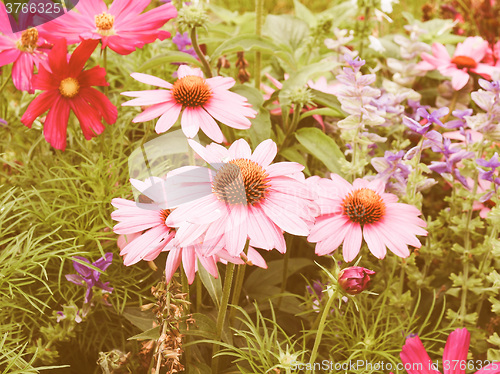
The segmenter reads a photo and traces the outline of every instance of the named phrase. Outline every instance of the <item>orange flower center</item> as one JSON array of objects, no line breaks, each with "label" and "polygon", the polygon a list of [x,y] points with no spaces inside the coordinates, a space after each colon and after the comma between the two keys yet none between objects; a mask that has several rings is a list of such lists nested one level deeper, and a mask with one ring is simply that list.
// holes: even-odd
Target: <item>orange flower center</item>
[{"label": "orange flower center", "polygon": [[171,212],[171,210],[167,209],[163,209],[160,211],[160,215],[162,220],[165,224],[166,227],[166,220],[170,214]]},{"label": "orange flower center", "polygon": [[266,179],[268,175],[262,167],[253,161],[246,159],[237,159],[228,162],[218,171],[213,180],[212,184],[212,188],[218,199],[232,205],[253,205],[263,200],[266,196],[266,191],[269,186]]},{"label": "orange flower center", "polygon": [[467,56],[458,55],[460,56],[456,56],[450,61],[453,63],[458,67],[456,68],[463,69],[463,68],[470,69],[475,68],[477,65],[476,61],[472,58]]},{"label": "orange flower center", "polygon": [[62,80],[59,87],[59,92],[60,90],[61,95],[67,98],[71,98],[75,97],[78,94],[80,87],[79,83],[75,78],[69,77]]},{"label": "orange flower center", "polygon": [[342,204],[343,210],[343,214],[348,217],[353,222],[361,224],[368,224],[380,221],[384,215],[386,207],[381,196],[371,189],[365,188],[361,188],[349,193],[344,199]]},{"label": "orange flower center", "polygon": [[105,12],[102,13],[97,15],[95,15],[95,23],[97,30],[97,32],[104,36],[107,36],[113,34],[112,30],[114,23],[115,17]]},{"label": "orange flower center", "polygon": [[177,103],[181,104],[188,107],[199,107],[205,105],[212,95],[211,89],[203,78],[196,76],[185,76],[175,82],[171,91],[173,96]]},{"label": "orange flower center", "polygon": [[23,51],[27,51],[32,52],[34,51],[37,45],[38,39],[38,32],[36,28],[30,28],[22,32],[22,37],[21,35],[20,43],[18,43],[18,48]]}]

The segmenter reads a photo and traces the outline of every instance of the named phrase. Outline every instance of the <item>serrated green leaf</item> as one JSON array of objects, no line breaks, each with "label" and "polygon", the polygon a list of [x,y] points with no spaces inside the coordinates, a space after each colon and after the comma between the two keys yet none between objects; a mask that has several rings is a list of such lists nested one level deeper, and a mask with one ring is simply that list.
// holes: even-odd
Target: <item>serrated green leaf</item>
[{"label": "serrated green leaf", "polygon": [[133,336],[127,339],[128,340],[158,340],[160,337],[160,327],[162,326],[157,326],[153,328],[152,328],[141,333]]},{"label": "serrated green leaf", "polygon": [[177,51],[171,51],[163,55],[157,56],[147,61],[139,67],[138,72],[143,72],[156,67],[166,64],[176,62],[183,62],[199,66],[197,67],[202,67],[201,63],[197,59],[190,55],[186,53]]},{"label": "serrated green leaf", "polygon": [[306,148],[309,153],[321,161],[332,172],[339,174],[341,173],[341,166],[339,160],[345,158],[339,147],[334,140],[317,128],[303,128],[296,131],[295,135],[300,144],[301,144]]}]

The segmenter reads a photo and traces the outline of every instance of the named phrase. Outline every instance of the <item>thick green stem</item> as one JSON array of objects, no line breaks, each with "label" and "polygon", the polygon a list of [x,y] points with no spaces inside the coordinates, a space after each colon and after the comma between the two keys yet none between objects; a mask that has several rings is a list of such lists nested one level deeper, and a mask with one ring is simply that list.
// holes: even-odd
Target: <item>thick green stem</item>
[{"label": "thick green stem", "polygon": [[212,76],[212,72],[210,66],[203,53],[202,53],[198,43],[197,38],[196,27],[191,28],[190,37],[192,45],[192,46],[196,53],[199,59],[202,64],[204,73],[206,78],[211,78]]},{"label": "thick green stem", "polygon": [[[246,269],[246,264],[238,265],[237,273],[236,277],[235,286],[231,303],[233,306],[230,312],[229,319],[230,323],[234,318],[236,311],[235,305],[238,305],[239,300],[241,293],[242,288]],[[248,252],[249,243],[249,239],[247,239],[243,252],[245,255],[245,259]]]},{"label": "thick green stem", "polygon": [[286,132],[284,140],[281,148],[283,149],[287,147],[291,142],[292,141],[291,137],[296,130],[299,121],[300,115],[302,109],[302,105],[298,104],[295,104],[293,110],[292,122],[288,128],[286,128]]},{"label": "thick green stem", "polygon": [[[256,12],[256,34],[259,38],[262,34],[263,9],[264,2],[263,0],[256,0],[255,6]],[[255,87],[260,91],[261,77],[261,52],[256,50],[255,55],[255,67],[254,71],[255,83]]]},{"label": "thick green stem", "polygon": [[202,306],[202,283],[201,278],[198,273],[195,281],[196,283],[196,311],[198,314],[201,310]]},{"label": "thick green stem", "polygon": [[[336,297],[336,292],[334,291],[329,297],[328,301],[323,311],[321,318],[316,335],[314,345],[311,354],[308,366],[312,368],[316,359],[319,346],[326,324],[325,324],[327,316],[330,313],[331,307]],[[305,374],[311,374],[313,370],[309,369]]]},{"label": "thick green stem", "polygon": [[[221,340],[222,332],[227,311],[229,298],[230,296],[233,278],[235,266],[234,263],[228,263],[226,268],[226,272],[224,282],[223,292],[221,302],[219,308],[217,319],[216,330],[216,340],[219,341]],[[218,357],[214,357],[217,352],[218,352],[219,348],[219,344],[214,344],[212,354],[212,373],[218,373]]]}]

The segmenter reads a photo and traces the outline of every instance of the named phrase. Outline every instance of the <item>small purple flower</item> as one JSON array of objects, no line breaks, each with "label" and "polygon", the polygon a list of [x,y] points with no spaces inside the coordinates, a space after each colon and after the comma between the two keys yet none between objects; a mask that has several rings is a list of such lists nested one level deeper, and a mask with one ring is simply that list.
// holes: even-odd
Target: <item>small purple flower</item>
[{"label": "small purple flower", "polygon": [[[67,280],[78,285],[85,285],[87,289],[85,297],[85,303],[89,303],[91,301],[93,294],[92,288],[94,286],[108,292],[112,292],[113,288],[109,286],[109,282],[102,283],[99,279],[101,273],[77,262],[73,260],[73,266],[78,274],[67,274],[66,277]],[[112,261],[113,255],[110,251],[105,256],[94,262],[91,264],[103,271],[103,272],[108,268]],[[83,257],[75,256],[73,257],[89,264],[90,264],[90,261]]]},{"label": "small purple flower", "polygon": [[417,114],[428,121],[429,124],[434,123],[442,127],[443,127],[443,123],[438,119],[445,116],[449,113],[449,109],[447,107],[443,107],[433,112],[430,115],[425,108],[421,108],[417,109]]},{"label": "small purple flower", "polygon": [[417,133],[422,135],[426,133],[429,129],[432,123],[428,121],[425,125],[421,125],[420,123],[413,119],[407,116],[403,116],[403,124],[405,125],[411,130]]},{"label": "small purple flower", "polygon": [[197,58],[196,52],[195,52],[193,48],[187,48],[188,46],[192,46],[191,40],[187,31],[182,34],[181,35],[178,31],[175,36],[172,38],[172,42],[176,45],[179,51],[189,54],[194,57]]},{"label": "small purple flower", "polygon": [[324,290],[326,286],[322,283],[320,281],[316,280],[312,285],[313,286],[306,286],[306,288],[309,294],[313,296],[320,301],[323,297],[323,290]]},{"label": "small purple flower", "polygon": [[8,124],[8,122],[1,118],[0,119],[0,127],[6,127]]},{"label": "small purple flower", "polygon": [[488,168],[492,168],[493,170],[499,167],[500,166],[499,157],[498,153],[496,151],[495,153],[489,161],[487,161],[483,159],[478,159],[476,160],[477,164],[483,167]]},{"label": "small purple flower", "polygon": [[365,60],[360,59],[359,55],[358,57],[357,55],[353,60],[349,54],[345,54],[344,57],[345,60],[353,69],[358,70],[359,70],[359,68],[365,64]]},{"label": "small purple flower", "polygon": [[465,118],[467,116],[471,116],[474,110],[470,109],[465,109],[467,110],[453,110],[452,115],[458,119],[450,121],[446,122],[448,123],[443,124],[443,127],[450,129],[463,128],[467,127],[467,126]]},{"label": "small purple flower", "polygon": [[484,79],[479,79],[478,82],[481,87],[487,91],[489,91],[495,93],[500,93],[500,81],[494,81],[490,82]]}]

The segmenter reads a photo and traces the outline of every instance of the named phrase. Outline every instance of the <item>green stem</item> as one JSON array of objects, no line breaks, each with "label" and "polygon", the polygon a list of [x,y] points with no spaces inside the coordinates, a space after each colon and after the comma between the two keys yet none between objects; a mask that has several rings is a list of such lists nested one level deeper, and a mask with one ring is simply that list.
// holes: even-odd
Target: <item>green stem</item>
[{"label": "green stem", "polygon": [[[219,308],[217,319],[216,330],[216,340],[219,341],[221,340],[222,332],[228,306],[229,296],[230,296],[235,266],[235,263],[228,263],[226,269],[222,298]],[[214,357],[219,349],[219,345],[214,343],[212,353],[212,373],[219,373],[218,368],[218,357]]]},{"label": "green stem", "polygon": [[[103,51],[103,67],[107,76],[107,46]],[[105,86],[104,87],[104,93],[107,97],[109,90],[109,86],[107,85]]]},{"label": "green stem", "polygon": [[[476,170],[473,176],[474,184],[471,196],[469,209],[468,209],[467,213],[465,229],[464,247],[463,260],[463,279],[461,300],[460,313],[460,320],[463,326],[465,324],[465,320],[467,312],[467,301],[469,268],[469,261],[470,263],[469,255],[471,247],[470,232],[470,224],[472,219],[473,209],[473,204],[476,197],[478,186],[478,171]],[[480,158],[482,155],[483,146],[481,145],[478,151],[478,157]]]},{"label": "green stem", "polygon": [[449,106],[449,113],[444,117],[442,121],[443,123],[447,121],[451,114],[454,110],[456,106],[459,95],[459,91],[455,91],[453,95],[452,99]]},{"label": "green stem", "polygon": [[[331,296],[330,296],[326,305],[323,311],[316,335],[314,345],[311,354],[308,366],[312,368],[314,365],[316,359],[319,346],[326,324],[325,324],[327,316],[329,315],[332,304],[336,297],[336,292],[335,290]],[[311,374],[313,370],[309,369],[305,374]]]},{"label": "green stem", "polygon": [[[234,318],[236,311],[236,306],[238,304],[240,297],[243,284],[246,267],[246,263],[241,265],[238,265],[238,267],[233,295],[231,304],[233,305],[230,312],[229,319],[230,323]],[[246,258],[248,252],[249,244],[249,239],[247,239],[245,245],[243,252]]]},{"label": "green stem", "polygon": [[[291,249],[291,246],[294,236],[290,236],[287,238],[289,238],[288,242],[286,246],[286,250],[285,255],[283,261],[283,265],[282,282],[280,292],[280,294],[283,294],[286,288],[287,281],[288,277],[288,268]],[[277,305],[278,310],[280,308],[283,298],[281,295]]]},{"label": "green stem", "polygon": [[203,53],[202,53],[198,43],[197,38],[196,27],[192,27],[190,34],[190,37],[193,49],[194,49],[199,59],[203,66],[203,70],[206,78],[211,78],[212,76],[212,72],[210,66]]},{"label": "green stem", "polygon": [[360,46],[359,51],[359,55],[361,59],[363,57],[364,43],[365,38],[365,34],[367,27],[369,19],[370,13],[370,8],[371,7],[367,6],[365,8],[365,13],[363,23],[363,28],[361,34]]},{"label": "green stem", "polygon": [[[256,14],[256,34],[259,38],[262,34],[263,8],[264,0],[256,0],[255,4]],[[254,71],[255,81],[255,87],[260,91],[261,77],[261,52],[256,50],[255,55],[255,67]]]},{"label": "green stem", "polygon": [[196,279],[196,311],[198,314],[201,310],[202,306],[202,283],[201,278],[198,273]]},{"label": "green stem", "polygon": [[302,105],[299,104],[295,104],[293,110],[292,122],[288,128],[286,128],[286,132],[284,140],[283,139],[282,149],[286,148],[291,141],[291,137],[296,130],[299,121],[300,115],[302,109]]}]

